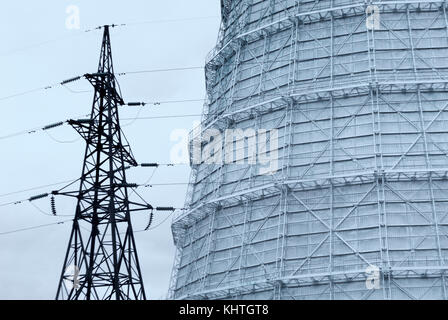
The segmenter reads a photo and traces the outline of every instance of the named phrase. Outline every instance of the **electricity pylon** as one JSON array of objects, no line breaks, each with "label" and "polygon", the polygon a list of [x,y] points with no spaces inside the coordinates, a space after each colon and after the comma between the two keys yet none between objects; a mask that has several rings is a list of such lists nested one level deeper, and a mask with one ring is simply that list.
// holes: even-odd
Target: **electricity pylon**
[{"label": "electricity pylon", "polygon": [[141,204],[129,201],[128,189],[136,186],[126,182],[126,169],[138,165],[120,128],[118,106],[124,104],[114,72],[109,31],[109,27],[105,25],[98,71],[84,76],[93,86],[95,91],[93,105],[90,119],[82,120],[70,120],[69,122],[85,140],[87,144],[79,190],[57,194],[75,197],[77,201],[76,212],[57,292],[56,299],[81,300],[137,300],[146,298],[131,222],[131,212],[154,209],[148,204]]}]

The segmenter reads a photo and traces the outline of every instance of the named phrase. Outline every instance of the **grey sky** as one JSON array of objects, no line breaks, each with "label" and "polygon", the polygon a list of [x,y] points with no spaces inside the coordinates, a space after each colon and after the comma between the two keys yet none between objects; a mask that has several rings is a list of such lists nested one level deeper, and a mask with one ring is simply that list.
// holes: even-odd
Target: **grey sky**
[{"label": "grey sky", "polygon": [[[68,30],[65,25],[67,5],[76,5],[80,8],[81,30],[105,24],[137,23],[126,27],[112,29],[111,34],[115,71],[120,72],[204,65],[205,56],[215,45],[219,24],[219,0],[169,1],[141,0],[116,1],[4,1],[0,7],[0,98],[5,96],[55,83],[96,69],[101,41],[101,31],[85,33],[77,30]],[[56,289],[70,232],[71,223],[42,229],[0,236],[0,299],[53,299]],[[80,174],[84,149],[84,143],[70,127],[64,126],[49,132],[53,138],[41,132],[35,134],[0,140],[2,155],[0,159],[0,194],[77,178]],[[70,84],[70,89],[76,91],[90,90],[88,93],[75,93],[61,87],[1,101],[0,136],[87,114],[90,110],[93,92],[86,80]],[[129,75],[119,79],[125,101],[159,101],[203,98],[205,94],[203,70]],[[159,298],[165,295],[171,270],[174,252],[169,219],[156,230],[135,234],[146,288],[150,298]],[[194,118],[121,121],[138,162],[170,163],[170,150],[176,142],[169,141],[172,131],[179,128],[191,129]],[[47,217],[29,203],[23,205],[0,207],[0,232],[71,219],[66,217]],[[186,185],[176,186],[158,186],[140,191],[141,196],[154,205],[183,207]],[[141,110],[140,117],[192,114],[201,113],[202,104],[197,102],[146,107]],[[160,167],[150,183],[188,182],[189,167],[181,166],[173,168]],[[128,171],[129,182],[143,183],[152,175],[152,169],[139,168]],[[0,198],[0,204],[25,198],[58,188],[50,187]],[[58,214],[74,215],[74,203],[57,197]],[[215,18],[198,20],[136,24],[143,21],[180,19],[211,16]],[[135,230],[144,229],[148,216],[135,216],[133,220]],[[135,118],[139,109],[124,108],[121,112],[121,118]],[[45,212],[50,212],[49,198],[34,203]],[[167,215],[163,213],[155,217],[154,225],[159,224]]]}]

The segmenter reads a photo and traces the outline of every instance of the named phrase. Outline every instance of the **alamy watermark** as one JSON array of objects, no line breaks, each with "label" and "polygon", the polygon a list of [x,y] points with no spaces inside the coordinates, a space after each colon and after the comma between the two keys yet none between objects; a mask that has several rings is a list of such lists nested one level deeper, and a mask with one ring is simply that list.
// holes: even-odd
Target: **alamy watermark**
[{"label": "alamy watermark", "polygon": [[182,129],[174,130],[171,135],[171,141],[177,142],[171,150],[170,158],[172,163],[210,164],[219,164],[256,165],[258,170],[257,174],[264,175],[274,174],[279,168],[279,134],[277,129],[229,129],[222,131],[215,129],[207,129],[203,131],[197,130],[193,130],[193,139],[189,142],[188,132]]},{"label": "alamy watermark", "polygon": [[76,30],[80,29],[80,10],[78,6],[74,5],[70,5],[66,7],[66,12],[67,16],[65,21],[65,25],[67,29],[72,30]]}]

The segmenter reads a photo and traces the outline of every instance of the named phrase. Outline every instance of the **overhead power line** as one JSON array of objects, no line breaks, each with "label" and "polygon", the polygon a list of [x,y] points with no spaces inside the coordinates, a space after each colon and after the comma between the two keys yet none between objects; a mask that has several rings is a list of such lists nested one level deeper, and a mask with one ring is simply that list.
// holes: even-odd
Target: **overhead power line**
[{"label": "overhead power line", "polygon": [[[0,140],[3,140],[11,138],[25,135],[34,134],[40,131],[46,131],[60,127],[67,124],[68,120],[63,120],[65,121],[61,121],[46,125],[39,127],[32,128],[27,130],[24,130],[14,133],[3,136],[0,136]],[[86,117],[89,115],[85,115]]]},{"label": "overhead power line", "polygon": [[168,23],[187,22],[192,21],[209,20],[214,19],[218,19],[221,17],[219,16],[200,16],[196,17],[184,18],[162,19],[152,20],[148,20],[137,22],[131,22],[124,24],[128,26],[133,26],[149,24]]},{"label": "overhead power line", "polygon": [[184,114],[184,115],[158,116],[139,117],[135,119],[136,118],[124,118],[121,120],[144,120],[159,119],[163,119],[182,118],[195,117],[199,117],[202,115],[200,114]]},{"label": "overhead power line", "polygon": [[[0,198],[2,198],[27,192],[34,191],[47,188],[56,186],[70,184],[54,192],[62,191],[72,184],[76,183],[79,179],[72,179],[44,185],[29,188],[15,191],[3,194],[0,194]],[[137,167],[148,168],[170,167],[183,166],[188,166],[188,164],[164,163],[141,163]],[[0,207],[14,204],[18,204],[23,203],[27,201],[33,201],[50,196],[51,192],[45,193],[40,195],[29,198],[3,204],[0,204]],[[150,183],[148,182],[152,177],[144,184]]]},{"label": "overhead power line", "polygon": [[[194,102],[204,102],[207,100],[203,98],[199,98],[195,99],[190,99],[168,100],[157,100],[145,102],[130,102],[125,105],[131,107],[135,106],[139,107],[150,106],[159,106],[165,104],[174,104]],[[122,118],[122,120],[130,121],[139,120],[162,119],[181,118],[194,117],[207,116],[207,114],[181,114],[179,115],[170,115],[154,116],[142,117],[138,116],[133,118]],[[51,129],[52,124],[41,127],[37,127],[26,130],[21,131],[3,136],[0,136],[0,140],[11,138],[18,136],[35,133],[41,130],[46,130]],[[318,111],[324,108],[309,107],[305,107],[302,111]],[[359,108],[359,106],[343,105],[340,105],[335,108]],[[260,96],[253,96],[251,97],[234,97],[232,100],[256,98]],[[231,100],[226,98],[219,98],[214,102],[221,101]],[[275,96],[277,95],[264,95],[261,97],[268,97]],[[87,117],[90,115],[85,115],[76,118]],[[64,126],[68,120],[64,120]]]},{"label": "overhead power line", "polygon": [[[77,76],[72,78],[45,86],[40,87],[20,92],[6,96],[0,97],[0,101],[4,101],[10,99],[22,96],[36,92],[43,91],[55,88],[61,86],[75,93],[84,93],[89,91],[81,91],[77,92],[70,89],[66,85],[73,82],[78,81],[85,76]],[[201,66],[189,66],[185,67],[165,68],[160,69],[156,69],[140,70],[117,73],[117,76],[124,76],[134,74],[157,73],[166,72],[181,71],[198,70],[202,70],[205,68]],[[253,62],[245,62],[245,64],[255,64],[257,65],[261,63],[257,61]],[[205,99],[190,99],[190,101],[205,101]],[[280,62],[283,60],[275,60],[273,62]],[[240,99],[236,97],[232,99],[234,100]],[[241,99],[247,98],[249,97],[241,97]],[[227,99],[225,98],[220,98],[220,100]],[[290,60],[284,60],[286,62]],[[277,94],[273,96],[279,96]],[[268,96],[267,94],[262,96]],[[178,102],[183,102],[182,100]]]},{"label": "overhead power line", "polygon": [[[41,229],[46,228],[53,226],[63,225],[70,222],[73,222],[73,219],[69,219],[71,220],[66,220],[53,223],[37,225],[35,226],[26,227],[9,231],[1,232],[0,231],[0,236],[2,236],[14,234]],[[154,226],[150,228],[146,228],[141,230],[135,231],[133,232],[136,233],[140,233],[154,230],[158,228],[162,225],[173,215],[175,211],[180,209],[173,208],[171,209],[175,209],[172,211],[170,210],[171,213],[162,220],[161,222]]]},{"label": "overhead power line", "polygon": [[118,76],[123,76],[133,74],[155,73],[168,72],[179,71],[198,70],[202,70],[205,68],[201,66],[192,66],[190,67],[184,67],[172,68],[158,69],[148,70],[132,71],[117,73]]},{"label": "overhead power line", "polygon": [[0,98],[0,101],[3,101],[18,97],[26,95],[32,93],[44,90],[47,90],[53,87],[52,85],[50,86],[41,87],[25,91],[6,96]]},{"label": "overhead power line", "polygon": [[44,185],[39,186],[21,190],[16,191],[4,194],[1,194],[0,197],[1,198],[18,194],[37,190],[42,189],[53,187],[68,183],[73,182],[73,178],[72,180],[63,181],[56,183]]},{"label": "overhead power line", "polygon": [[[32,89],[23,91],[13,94],[6,96],[0,97],[0,101],[3,101],[41,91],[45,91],[59,87],[63,87],[70,90],[74,93],[81,93],[88,92],[87,90],[85,91],[76,92],[67,87],[66,85],[80,80],[87,75],[83,75],[81,76],[77,76],[63,81]],[[155,73],[175,71],[185,71],[192,70],[203,69],[203,67],[192,66],[192,67],[168,68],[163,69],[143,70],[132,71],[120,73],[116,75],[123,76],[133,74]]]},{"label": "overhead power line", "polygon": [[[0,97],[0,101],[2,101],[26,95],[32,93],[40,91],[52,89],[57,87],[62,86],[69,90],[72,90],[65,85],[79,80],[84,76],[76,76],[76,77],[56,83],[20,92],[6,96]],[[129,71],[117,73],[117,76],[123,76],[135,74],[156,73],[169,72],[178,71],[201,70],[205,68],[201,66],[188,66],[186,67],[165,68],[159,69],[137,70],[133,71]],[[263,64],[257,61],[251,62],[247,61],[239,64],[251,64],[260,65]],[[279,62],[290,62],[290,60],[273,60],[272,63]],[[73,92],[76,93],[84,93],[89,91],[81,91],[79,92]],[[266,64],[266,61],[262,62]],[[227,65],[231,65],[231,63]]]},{"label": "overhead power line", "polygon": [[143,230],[135,231],[135,233],[139,233],[147,231],[151,231],[156,229],[162,225],[173,215],[176,210],[172,211],[171,212],[171,213],[164,218],[161,222],[154,226],[149,228],[147,228]]},{"label": "overhead power line", "polygon": [[[65,82],[68,80],[66,80],[61,82],[51,84],[46,86],[33,89],[21,92],[7,96],[2,97],[1,96],[0,101],[3,101],[22,96],[28,95],[28,94],[40,91],[44,91],[55,88],[59,86],[63,86],[69,82]],[[79,80],[83,77],[82,76],[78,76],[77,78],[76,76],[76,80],[72,80],[75,78],[69,79],[71,80],[70,82]]]},{"label": "overhead power line", "polygon": [[[23,204],[29,202],[33,202],[50,197],[52,195],[59,195],[59,191],[53,191],[51,192],[45,193],[34,196],[24,199],[0,204],[0,207],[4,207],[8,206],[17,205]],[[176,185],[175,183],[169,184],[157,184],[145,185],[133,184],[129,183],[131,184],[126,184],[126,186],[132,189],[142,187],[147,187],[159,185],[161,186],[170,185]],[[171,208],[173,207],[156,207],[155,210],[160,211],[167,211],[166,208]],[[173,208],[174,211],[175,210],[184,210],[184,208]],[[186,184],[188,183],[184,183],[182,184]],[[22,192],[18,192],[16,193],[20,193]]]},{"label": "overhead power line", "polygon": [[[67,34],[60,35],[51,39],[46,40],[29,45],[12,49],[6,51],[0,52],[0,56],[5,56],[25,51],[44,46],[46,45],[69,40],[75,37],[78,37],[94,31],[99,30],[103,28],[103,26],[98,26],[100,27],[89,28],[73,31]],[[164,19],[150,20],[139,21],[124,23],[113,25],[115,27],[137,26],[142,25],[146,25],[168,23],[188,22],[206,20],[219,19],[219,16],[200,16],[196,17],[184,18]]]},{"label": "overhead power line", "polygon": [[[68,124],[69,119],[63,121],[50,124],[46,126],[36,127],[10,134],[4,135],[5,136],[0,136],[0,140],[4,140],[12,138],[26,135],[35,134],[42,131],[48,131],[55,128],[63,126]],[[183,118],[187,118],[200,117],[202,114],[182,114],[178,115],[170,115],[152,116],[142,117],[138,116],[133,118],[121,118],[121,120],[126,121],[131,121],[133,122],[139,120],[147,120],[166,119]],[[158,104],[167,104],[170,102],[161,102]],[[84,117],[88,117],[90,115],[84,115]],[[79,119],[83,117],[77,117]],[[80,140],[77,139],[73,141]],[[124,125],[128,126],[129,124]],[[50,138],[54,139],[53,137]]]}]

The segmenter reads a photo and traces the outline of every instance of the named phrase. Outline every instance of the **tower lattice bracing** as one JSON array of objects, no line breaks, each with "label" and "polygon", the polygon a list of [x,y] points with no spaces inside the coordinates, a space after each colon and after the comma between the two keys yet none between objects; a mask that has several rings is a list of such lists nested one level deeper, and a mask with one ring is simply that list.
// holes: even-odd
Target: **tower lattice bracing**
[{"label": "tower lattice bracing", "polygon": [[[446,299],[448,295],[447,263],[448,253],[448,41],[448,10],[446,1],[268,0],[222,0],[222,25],[217,46],[208,57],[206,68],[207,98],[201,130],[192,134],[192,151],[198,138],[203,149],[213,142],[208,133],[212,128],[221,132],[230,129],[277,129],[278,170],[271,174],[260,174],[261,164],[246,164],[192,162],[191,183],[187,199],[189,210],[175,217],[172,227],[177,250],[170,289],[170,298],[241,299]],[[244,139],[245,159],[249,160],[252,138]]]},{"label": "tower lattice bracing", "polygon": [[139,210],[151,210],[152,206],[135,203],[129,200],[128,189],[136,186],[126,181],[126,169],[138,165],[121,131],[118,112],[118,107],[124,104],[114,73],[109,32],[109,27],[105,25],[99,65],[97,73],[84,75],[95,89],[91,119],[68,121],[85,140],[87,144],[79,190],[75,192],[67,192],[58,194],[75,197],[77,201],[75,217],[57,293],[56,299],[81,300],[137,300],[146,298],[132,229],[130,213]]}]

